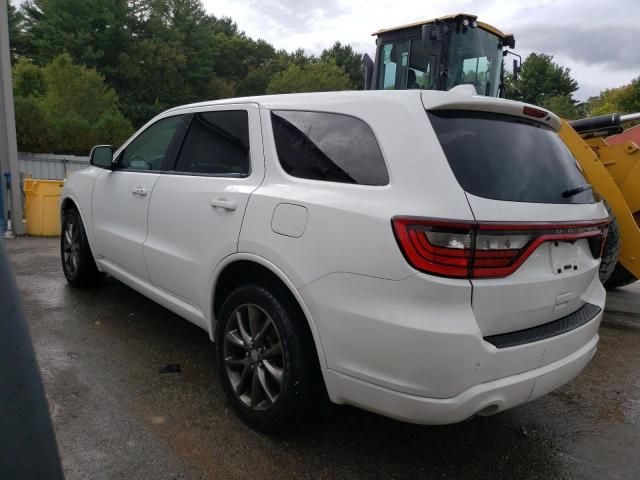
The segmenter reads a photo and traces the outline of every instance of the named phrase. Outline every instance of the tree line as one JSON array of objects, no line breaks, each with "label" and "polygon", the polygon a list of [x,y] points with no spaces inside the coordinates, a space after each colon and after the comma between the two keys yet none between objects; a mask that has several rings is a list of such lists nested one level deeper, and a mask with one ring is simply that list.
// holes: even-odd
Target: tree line
[{"label": "tree line", "polygon": [[522,63],[522,70],[518,78],[514,79],[512,75],[507,74],[505,80],[507,87],[507,97],[545,107],[564,118],[569,119],[574,119],[611,113],[629,113],[640,112],[640,76],[632,80],[629,84],[616,88],[603,90],[599,95],[591,97],[582,103],[578,101],[572,96],[578,89],[578,82],[572,77],[569,69],[554,62],[551,55],[539,53],[530,53]]},{"label": "tree line", "polygon": [[349,46],[337,42],[318,56],[307,55],[302,48],[292,52],[276,49],[264,40],[255,40],[244,34],[230,18],[219,18],[206,12],[201,0],[29,0],[19,8],[9,2],[9,20],[19,149],[30,151],[52,151],[62,153],[85,153],[94,142],[119,144],[154,115],[172,106],[209,99],[303,91],[362,89],[363,81],[360,68],[362,55]]},{"label": "tree line", "polygon": [[[317,55],[308,55],[302,48],[292,52],[276,49],[266,41],[249,38],[232,19],[208,14],[200,0],[29,0],[17,8],[9,2],[9,20],[18,142],[22,151],[84,154],[96,143],[121,144],[133,131],[159,112],[180,104],[230,97],[295,92],[363,89],[362,54],[339,42]],[[533,53],[524,60],[518,80],[506,75],[507,97],[544,106],[569,119],[611,111],[640,111],[640,79],[620,88],[606,91],[582,104],[572,97],[579,86],[568,69],[555,63],[550,55]]]}]

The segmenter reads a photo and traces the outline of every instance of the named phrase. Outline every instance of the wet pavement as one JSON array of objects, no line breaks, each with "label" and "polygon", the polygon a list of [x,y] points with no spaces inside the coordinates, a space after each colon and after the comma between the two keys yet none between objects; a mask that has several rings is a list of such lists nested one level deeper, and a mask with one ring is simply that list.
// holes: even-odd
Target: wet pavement
[{"label": "wet pavement", "polygon": [[[601,331],[601,342],[594,360],[577,379],[543,398],[492,417],[474,419],[457,425],[428,427],[404,424],[346,407],[331,407],[329,413],[299,432],[275,439],[249,430],[234,416],[219,386],[213,359],[213,347],[204,332],[111,278],[96,290],[76,291],[66,285],[58,259],[58,239],[23,238],[6,242],[17,280],[47,393],[62,460],[67,479],[167,479],[412,478],[627,479],[640,478],[640,282],[611,294]],[[180,365],[180,372],[159,373],[168,365]]]}]

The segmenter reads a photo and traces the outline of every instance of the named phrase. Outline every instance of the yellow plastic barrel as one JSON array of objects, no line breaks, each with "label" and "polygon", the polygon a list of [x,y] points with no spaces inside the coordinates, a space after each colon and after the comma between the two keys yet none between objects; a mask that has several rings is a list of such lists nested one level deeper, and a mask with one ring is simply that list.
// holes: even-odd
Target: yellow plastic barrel
[{"label": "yellow plastic barrel", "polygon": [[61,229],[60,222],[59,205],[60,195],[65,182],[59,180],[24,179],[24,191],[26,199],[26,229],[28,235],[43,236],[59,236]]}]

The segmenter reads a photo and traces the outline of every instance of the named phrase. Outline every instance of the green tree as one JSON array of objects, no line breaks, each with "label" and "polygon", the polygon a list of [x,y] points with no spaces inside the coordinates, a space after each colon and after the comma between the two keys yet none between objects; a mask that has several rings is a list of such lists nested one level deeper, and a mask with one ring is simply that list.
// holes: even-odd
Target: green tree
[{"label": "green tree", "polygon": [[242,96],[261,95],[267,93],[268,86],[275,74],[283,71],[291,65],[291,59],[289,54],[285,50],[280,50],[266,57],[261,61],[256,63],[249,68],[247,75],[238,82],[236,94]]},{"label": "green tree", "polygon": [[597,97],[590,98],[587,103],[588,113],[591,116],[613,113],[619,113],[623,114],[640,112],[640,77],[633,80],[627,85],[602,91]]},{"label": "green tree", "polygon": [[46,84],[43,69],[31,63],[30,61],[23,58],[18,61],[14,66],[12,70],[12,77],[14,94],[18,96],[26,97],[30,96],[39,97],[43,96],[46,92]]},{"label": "green tree", "polygon": [[99,69],[104,74],[111,77],[117,64],[117,58],[120,53],[127,50],[132,36],[127,24],[130,17],[130,6],[128,0],[29,0],[23,5],[24,25],[23,53],[40,66],[48,63],[63,52],[68,52],[76,63]]},{"label": "green tree", "polygon": [[54,139],[55,135],[53,129],[43,105],[41,101],[33,96],[25,97],[19,95],[14,97],[14,101],[17,143],[20,151],[31,152],[52,152],[55,150]]},{"label": "green tree", "polygon": [[47,90],[43,100],[48,112],[61,114],[72,111],[91,124],[96,123],[102,114],[109,111],[117,110],[118,100],[115,90],[105,85],[104,78],[94,69],[87,68],[73,63],[71,58],[67,53],[57,57],[43,69]]},{"label": "green tree", "polygon": [[55,134],[54,143],[55,153],[65,153],[87,155],[92,145],[95,144],[92,127],[88,121],[73,110],[61,114],[54,117],[50,114],[49,118],[52,123]]},{"label": "green tree", "polygon": [[319,58],[325,62],[333,62],[339,67],[343,69],[350,77],[353,89],[360,90],[364,89],[364,75],[362,69],[362,54],[354,51],[350,45],[343,45],[338,41],[329,49],[324,49]]},{"label": "green tree", "polygon": [[97,123],[92,126],[92,135],[93,143],[98,144],[105,144],[112,145],[116,150],[128,138],[133,134],[133,129],[130,122],[118,111],[113,110],[103,113]]},{"label": "green tree", "polygon": [[307,56],[303,48],[299,48],[290,54],[288,54],[288,58],[289,62],[301,67],[316,61],[316,59],[313,55]]},{"label": "green tree", "polygon": [[[32,61],[32,66],[23,65],[17,75],[21,81],[18,95],[42,96],[45,112],[59,111],[62,105],[69,105],[72,110],[92,125],[98,121],[96,115],[89,115],[91,109],[105,98],[101,94],[95,102],[87,102],[82,91],[75,103],[71,97],[59,98],[38,88],[32,74],[38,74],[37,67],[59,63],[59,55],[66,54],[65,62],[95,70],[92,75],[102,76],[107,87],[103,94],[114,97],[117,93],[120,112],[137,127],[159,112],[170,107],[190,102],[242,95],[257,95],[266,93],[271,85],[285,91],[362,88],[361,56],[349,46],[337,42],[318,58],[299,49],[293,52],[279,51],[263,40],[254,40],[243,33],[232,19],[226,17],[218,18],[207,13],[201,0],[26,0],[19,11],[12,9],[16,34],[21,39],[16,44],[16,56]],[[294,64],[303,75],[302,79],[291,78],[293,73],[284,74]],[[61,85],[53,70],[47,77]],[[78,123],[75,117],[68,123]],[[345,74],[350,83],[343,82]],[[73,84],[73,76],[67,79]]]},{"label": "green tree", "polygon": [[567,96],[555,96],[551,97],[545,98],[541,105],[543,107],[553,112],[562,118],[570,120],[582,117],[579,107],[574,100]]},{"label": "green tree", "polygon": [[572,102],[572,95],[578,88],[577,81],[572,78],[569,69],[553,62],[553,56],[547,54],[531,53],[522,63],[522,70],[517,80],[511,79],[507,90],[509,98],[534,104],[541,105],[551,97],[568,97]]},{"label": "green tree", "polygon": [[283,93],[332,91],[347,90],[351,88],[351,80],[347,74],[335,64],[323,62],[316,62],[301,66],[292,63],[285,71],[276,74],[269,83],[266,93]]},{"label": "green tree", "polygon": [[19,52],[20,51],[23,39],[22,30],[24,17],[21,12],[9,1],[8,4],[8,24],[9,30],[10,52],[12,65],[18,60]]},{"label": "green tree", "polygon": [[113,89],[105,85],[104,78],[95,70],[74,64],[69,54],[62,54],[45,67],[38,67],[23,59],[14,66],[13,75],[16,80],[15,86],[16,126],[19,147],[21,151],[41,152],[87,154],[92,145],[98,141],[115,145],[121,144],[133,131],[131,124],[118,110],[118,98]]},{"label": "green tree", "polygon": [[151,117],[165,109],[189,101],[192,97],[190,86],[182,79],[187,67],[187,58],[181,51],[179,42],[165,42],[150,38],[138,42],[129,53],[122,53],[119,59],[121,70],[120,82],[121,86],[121,97],[124,114],[138,127],[144,123]]}]

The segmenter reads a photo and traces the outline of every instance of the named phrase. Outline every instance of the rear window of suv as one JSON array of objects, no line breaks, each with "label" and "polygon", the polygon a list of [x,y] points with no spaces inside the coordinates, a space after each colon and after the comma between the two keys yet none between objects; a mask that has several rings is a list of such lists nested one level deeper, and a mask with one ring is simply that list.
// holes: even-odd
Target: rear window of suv
[{"label": "rear window of suv", "polygon": [[497,200],[559,204],[594,203],[593,193],[586,187],[587,183],[582,174],[575,159],[558,135],[550,128],[539,123],[505,115],[463,111],[430,111],[428,116],[455,176],[463,189],[476,196]]},{"label": "rear window of suv", "polygon": [[347,115],[305,111],[274,111],[271,115],[278,158],[284,170],[291,176],[314,180],[377,186],[387,185],[389,180],[388,173],[379,146],[371,129],[364,121]]}]

